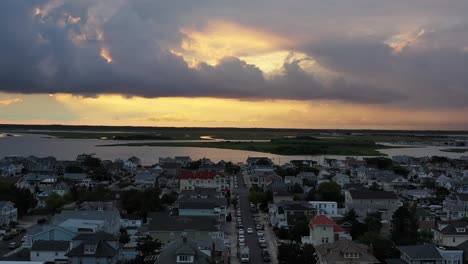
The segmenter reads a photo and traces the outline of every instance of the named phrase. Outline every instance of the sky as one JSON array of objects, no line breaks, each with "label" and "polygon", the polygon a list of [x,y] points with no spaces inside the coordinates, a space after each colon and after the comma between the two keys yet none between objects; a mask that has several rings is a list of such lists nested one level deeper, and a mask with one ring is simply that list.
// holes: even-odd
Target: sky
[{"label": "sky", "polygon": [[184,0],[1,0],[0,5],[0,123],[15,124],[44,124],[227,127],[417,129],[468,130],[468,4],[467,0],[395,0],[391,1],[357,0],[350,1],[334,0],[251,0],[247,1],[207,0],[188,1]]}]

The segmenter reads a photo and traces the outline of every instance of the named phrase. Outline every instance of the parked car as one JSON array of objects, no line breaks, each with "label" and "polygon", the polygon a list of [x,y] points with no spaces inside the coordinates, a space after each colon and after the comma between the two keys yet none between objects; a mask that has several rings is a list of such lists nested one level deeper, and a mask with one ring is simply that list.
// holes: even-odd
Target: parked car
[{"label": "parked car", "polygon": [[253,233],[253,229],[251,228],[247,228],[247,232],[248,234],[252,234]]},{"label": "parked car", "polygon": [[271,260],[269,252],[266,250],[262,250],[261,254],[264,262],[270,262]]},{"label": "parked car", "polygon": [[14,249],[18,248],[20,246],[18,242],[12,242],[8,244],[8,248],[13,250]]}]

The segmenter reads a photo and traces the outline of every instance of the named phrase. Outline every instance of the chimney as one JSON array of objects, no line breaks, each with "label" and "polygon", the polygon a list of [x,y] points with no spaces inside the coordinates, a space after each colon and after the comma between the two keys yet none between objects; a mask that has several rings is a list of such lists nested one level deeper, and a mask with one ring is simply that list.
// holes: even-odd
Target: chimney
[{"label": "chimney", "polygon": [[182,237],[183,243],[187,243],[187,237],[185,236]]}]

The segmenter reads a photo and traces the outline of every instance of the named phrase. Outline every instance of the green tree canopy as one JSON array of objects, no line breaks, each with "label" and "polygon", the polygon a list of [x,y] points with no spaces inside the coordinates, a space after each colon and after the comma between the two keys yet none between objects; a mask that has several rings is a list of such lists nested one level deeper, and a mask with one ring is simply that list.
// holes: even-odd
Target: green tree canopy
[{"label": "green tree canopy", "polygon": [[316,199],[320,201],[334,201],[340,204],[344,203],[344,197],[341,192],[341,187],[335,182],[322,182],[318,187],[316,194]]}]

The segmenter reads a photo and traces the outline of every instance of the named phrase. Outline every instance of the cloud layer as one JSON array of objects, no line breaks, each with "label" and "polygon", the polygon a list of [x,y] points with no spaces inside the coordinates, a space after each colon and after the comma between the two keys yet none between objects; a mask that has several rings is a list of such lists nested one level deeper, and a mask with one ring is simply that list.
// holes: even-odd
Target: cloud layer
[{"label": "cloud layer", "polygon": [[[352,103],[389,104],[405,107],[430,108],[463,108],[468,106],[468,21],[468,1],[452,0],[445,2],[430,0],[424,2],[396,0],[377,4],[369,0],[358,0],[347,3],[340,1],[297,0],[292,2],[275,0],[260,0],[245,2],[204,0],[198,1],[100,0],[67,1],[63,0],[2,0],[0,6],[0,91],[14,93],[61,93],[91,96],[99,94],[121,94],[126,96],[159,97],[206,97],[246,99],[339,100]],[[261,65],[249,64],[246,58],[264,55],[275,51],[288,51],[290,55],[278,70],[268,74],[262,70]],[[188,56],[200,55],[189,48],[205,49],[205,53],[223,51],[215,63],[198,58],[196,66],[190,64]],[[195,40],[206,41],[217,36],[223,41],[196,44]],[[231,26],[212,32],[220,21]],[[246,41],[231,43],[238,36]],[[263,45],[262,39],[270,41],[272,45]],[[241,46],[243,42],[257,45]]]}]

